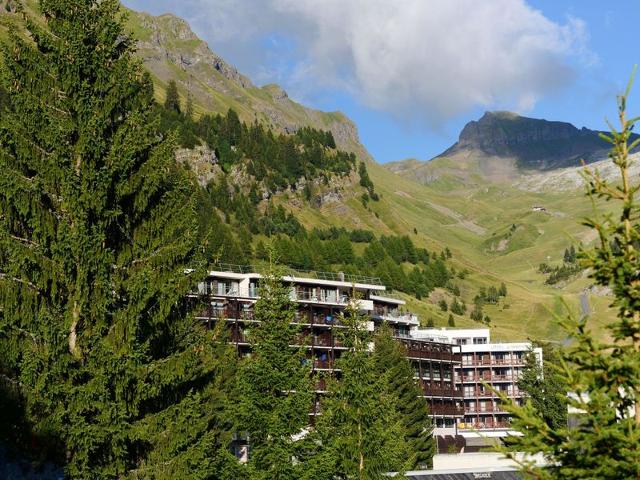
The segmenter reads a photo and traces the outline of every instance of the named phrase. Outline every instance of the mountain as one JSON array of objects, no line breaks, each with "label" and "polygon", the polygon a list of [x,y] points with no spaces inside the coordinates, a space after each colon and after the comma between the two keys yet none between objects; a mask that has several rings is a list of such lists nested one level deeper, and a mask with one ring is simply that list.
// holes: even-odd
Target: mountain
[{"label": "mountain", "polygon": [[[380,201],[363,202],[364,189],[358,183],[356,173],[337,182],[335,178],[319,176],[310,190],[320,189],[321,201],[310,201],[305,197],[309,189],[300,184],[277,192],[257,205],[259,214],[269,218],[268,202],[282,207],[308,230],[331,226],[367,230],[378,236],[409,236],[416,247],[436,253],[448,248],[454,256],[448,263],[458,272],[452,284],[460,290],[460,297],[469,307],[480,290],[505,282],[509,292],[506,299],[485,307],[485,313],[490,317],[493,336],[500,341],[533,338],[562,340],[562,334],[549,312],[565,315],[565,305],[573,314],[580,314],[581,297],[588,296],[591,310],[597,315],[596,330],[607,320],[610,301],[605,292],[588,290],[592,282],[582,274],[559,285],[545,285],[545,276],[538,272],[539,263],[559,264],[564,250],[572,240],[589,243],[595,238],[578,221],[591,213],[591,206],[577,189],[542,191],[518,184],[524,177],[516,153],[522,150],[523,143],[508,141],[508,148],[498,148],[501,129],[512,139],[512,130],[504,128],[470,128],[447,154],[429,162],[413,160],[382,166],[373,162],[359,141],[356,125],[341,113],[314,110],[292,101],[280,87],[273,85],[260,87],[219,56],[194,34],[185,21],[171,15],[154,16],[129,11],[128,27],[137,40],[138,55],[152,75],[157,100],[163,102],[168,81],[177,81],[183,106],[191,94],[197,116],[207,113],[224,113],[232,107],[246,123],[258,122],[280,133],[297,132],[305,126],[332,131],[338,147],[355,153],[359,160],[368,160],[367,167]],[[187,159],[199,158],[204,182],[226,177],[228,189],[218,189],[220,201],[226,201],[246,176],[246,169],[233,167],[225,177],[224,167],[216,153],[203,146],[182,154]],[[440,288],[422,299],[402,293],[409,309],[419,314],[423,321],[433,320],[436,326],[446,326],[449,312],[443,312],[438,305],[440,299],[452,300],[452,291]],[[541,175],[560,171],[548,167],[566,161],[547,151],[545,167],[536,171]],[[243,236],[240,246],[255,245],[265,237],[248,235],[245,228],[234,233]],[[480,327],[468,315],[454,317],[458,327]],[[0,14],[0,37],[12,26],[5,14]],[[528,133],[514,136],[533,144],[537,143],[528,126]],[[353,251],[361,255],[365,245],[354,243]],[[291,223],[277,212],[273,219]],[[238,194],[237,208],[246,205]],[[577,143],[570,128],[569,143]],[[503,119],[496,123],[518,124]],[[209,210],[202,215],[212,217]]]},{"label": "mountain", "polygon": [[163,100],[168,82],[175,79],[184,104],[188,96],[192,97],[196,113],[213,112],[225,114],[230,107],[237,112],[241,120],[250,123],[256,120],[279,132],[292,133],[305,126],[331,131],[338,146],[345,150],[354,152],[363,159],[369,159],[369,154],[359,141],[356,125],[341,112],[324,112],[304,106],[290,99],[287,93],[280,86],[273,84],[258,87],[248,78],[210,49],[208,45],[194,33],[186,21],[171,14],[155,16],[146,13],[129,10],[128,27],[137,41],[137,54],[153,77],[158,99]]},{"label": "mountain", "polygon": [[600,138],[600,133],[586,128],[578,129],[570,123],[523,117],[511,112],[497,111],[499,112],[486,112],[479,120],[467,123],[460,134],[458,142],[441,154],[442,157],[450,157],[468,152],[479,153],[483,155],[515,159],[517,166],[524,170],[546,170],[579,165],[581,159],[590,162],[605,157],[609,147],[608,143]]},{"label": "mountain", "polygon": [[511,112],[487,112],[478,120],[467,123],[460,133],[458,142],[430,161],[421,163],[413,159],[387,164],[387,168],[399,174],[412,176],[425,183],[449,176],[463,182],[473,181],[479,177],[485,178],[495,182],[510,181],[524,174],[528,175],[532,172],[549,172],[561,168],[578,167],[583,160],[588,163],[606,158],[610,144],[600,138],[600,132],[583,128],[579,129],[569,123],[524,117]]}]

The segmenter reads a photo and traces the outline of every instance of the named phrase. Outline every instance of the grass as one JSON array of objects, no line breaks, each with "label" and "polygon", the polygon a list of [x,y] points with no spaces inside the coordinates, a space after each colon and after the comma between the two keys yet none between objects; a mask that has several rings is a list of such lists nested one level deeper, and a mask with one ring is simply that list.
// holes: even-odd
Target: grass
[{"label": "grass", "polygon": [[[565,335],[558,327],[554,315],[579,314],[579,297],[590,281],[579,277],[561,288],[544,285],[544,276],[536,272],[540,263],[560,262],[564,249],[574,241],[590,242],[593,238],[578,222],[590,213],[590,204],[580,192],[538,194],[518,190],[507,184],[488,183],[479,173],[479,162],[475,159],[441,158],[428,167],[441,170],[438,179],[426,185],[395,174],[372,162],[368,162],[369,173],[382,199],[364,207],[359,199],[360,189],[347,189],[344,200],[315,209],[303,202],[286,204],[306,227],[331,225],[369,229],[378,234],[408,234],[418,246],[438,251],[448,246],[454,254],[452,264],[457,270],[466,269],[472,273],[463,281],[456,281],[468,306],[480,288],[505,282],[509,293],[505,301],[485,309],[491,319],[492,335],[499,340],[535,338],[563,341]],[[243,120],[252,122],[256,119],[279,130],[291,125],[310,125],[320,128],[344,127],[349,120],[340,112],[327,113],[309,109],[290,100],[275,101],[272,94],[276,87],[244,88],[234,81],[226,78],[208,62],[201,62],[186,71],[174,63],[167,63],[164,59],[155,63],[150,59],[146,65],[154,79],[156,99],[163,101],[168,80],[175,77],[183,102],[187,95],[187,84],[191,85],[196,114],[225,112],[230,108],[235,109]],[[150,40],[156,28],[166,36],[171,34],[166,24],[171,17],[156,18],[130,11],[127,28],[140,40]],[[431,317],[437,326],[445,326],[449,313],[443,312],[431,301],[406,297],[408,307],[420,315],[424,324]],[[611,314],[609,297],[590,295],[594,330],[600,332]],[[193,56],[200,40],[181,41],[169,38],[166,47]],[[360,159],[369,159],[368,153],[354,138],[337,138],[341,147],[356,152]],[[489,246],[505,238],[514,223],[517,228],[510,235],[505,249],[493,252]],[[461,327],[484,326],[465,317],[455,316],[456,325]],[[532,213],[532,205],[543,205],[548,213]],[[405,173],[416,178],[421,167],[414,166]],[[0,36],[6,31],[7,26],[3,19]]]},{"label": "grass", "polygon": [[[420,184],[388,171],[379,165],[370,164],[370,175],[382,197],[381,202],[369,202],[369,209],[364,208],[356,196],[319,210],[304,205],[295,209],[305,225],[310,227],[330,224],[352,228],[357,224],[361,228],[369,228],[378,234],[408,234],[417,245],[438,251],[448,245],[454,256],[452,263],[457,270],[468,269],[471,273],[464,281],[455,280],[469,309],[480,287],[497,286],[504,280],[508,290],[508,297],[497,305],[485,306],[484,311],[491,319],[492,334],[497,341],[521,340],[526,338],[564,341],[567,335],[559,326],[556,317],[580,316],[580,295],[590,284],[589,279],[578,277],[561,287],[544,285],[545,276],[537,272],[541,262],[560,262],[565,248],[576,241],[593,239],[579,221],[591,213],[591,206],[581,191],[537,194],[517,190],[506,184],[474,183],[470,185],[454,182],[450,190]],[[438,328],[446,326],[449,313],[440,311],[439,307],[427,299],[419,300],[406,296],[407,308],[420,315],[424,325],[430,317]],[[602,332],[602,327],[614,314],[608,306],[611,298],[588,295],[593,312],[591,323],[595,331]],[[513,224],[517,227],[511,234],[507,248],[500,252],[487,252],[487,245],[511,231]],[[456,327],[482,327],[486,325],[469,320],[468,314],[463,317],[454,315]],[[547,213],[532,212],[533,205],[545,206]],[[464,222],[470,222],[480,229],[475,229]],[[446,215],[440,207],[445,207]]]}]

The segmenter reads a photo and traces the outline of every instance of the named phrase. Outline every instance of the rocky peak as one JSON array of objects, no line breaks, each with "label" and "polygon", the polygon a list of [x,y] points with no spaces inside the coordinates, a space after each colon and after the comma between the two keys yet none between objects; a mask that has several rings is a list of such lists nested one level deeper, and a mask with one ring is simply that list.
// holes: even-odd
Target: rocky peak
[{"label": "rocky peak", "polygon": [[156,17],[141,13],[134,13],[139,19],[139,25],[142,30],[138,35],[138,53],[152,71],[162,69],[164,65],[154,65],[154,63],[170,61],[186,71],[195,71],[203,65],[212,66],[223,78],[233,82],[243,89],[255,87],[251,81],[234,67],[226,62],[209,48],[207,44],[196,35],[186,21],[171,14],[166,14]]},{"label": "rocky peak", "polygon": [[523,117],[511,112],[497,111],[499,112],[487,112],[477,121],[471,121],[463,129],[459,138],[459,144],[476,146],[484,149],[489,153],[499,153],[500,147],[511,145],[525,144],[534,142],[565,139],[569,139],[594,132],[585,129],[579,130],[569,123]]},{"label": "rocky peak", "polygon": [[604,158],[609,147],[599,136],[599,132],[585,128],[579,129],[569,123],[524,117],[512,112],[498,111],[487,112],[478,120],[467,123],[460,134],[458,142],[442,155],[447,156],[463,151],[494,157],[506,157],[516,160],[518,167],[526,169],[547,169],[578,165],[582,159],[588,162]]}]

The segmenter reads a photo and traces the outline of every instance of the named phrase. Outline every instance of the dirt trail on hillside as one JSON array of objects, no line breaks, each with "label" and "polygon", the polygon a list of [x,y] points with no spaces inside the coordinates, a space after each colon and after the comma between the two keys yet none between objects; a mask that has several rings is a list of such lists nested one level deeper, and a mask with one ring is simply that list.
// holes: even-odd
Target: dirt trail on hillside
[{"label": "dirt trail on hillside", "polygon": [[437,211],[457,221],[459,225],[476,234],[482,236],[486,234],[486,229],[480,226],[474,222],[465,218],[463,215],[448,208],[431,202],[425,202],[432,208]]},{"label": "dirt trail on hillside", "polygon": [[[458,225],[480,236],[486,235],[486,229],[467,219],[461,214],[444,206],[429,201],[419,200],[418,201],[426,204],[434,210],[456,221]],[[416,199],[406,192],[400,191],[393,192],[400,196],[414,200]]]}]

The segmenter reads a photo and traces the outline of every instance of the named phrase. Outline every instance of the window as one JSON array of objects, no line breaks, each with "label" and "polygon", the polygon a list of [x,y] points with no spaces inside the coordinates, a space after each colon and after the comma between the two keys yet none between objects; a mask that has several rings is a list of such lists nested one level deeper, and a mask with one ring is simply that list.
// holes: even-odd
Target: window
[{"label": "window", "polygon": [[473,338],[473,343],[476,344],[486,344],[487,342],[487,341],[486,337],[477,337]]}]

